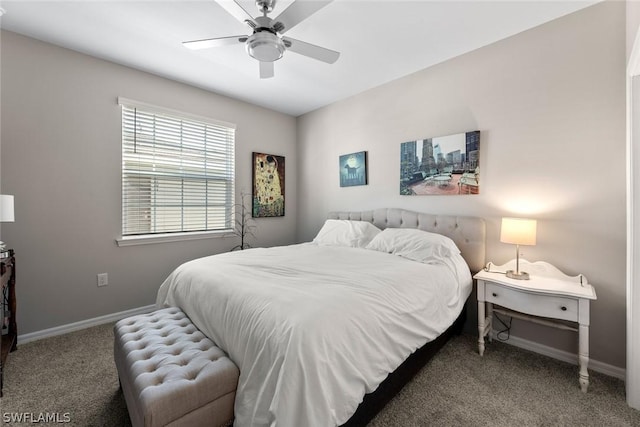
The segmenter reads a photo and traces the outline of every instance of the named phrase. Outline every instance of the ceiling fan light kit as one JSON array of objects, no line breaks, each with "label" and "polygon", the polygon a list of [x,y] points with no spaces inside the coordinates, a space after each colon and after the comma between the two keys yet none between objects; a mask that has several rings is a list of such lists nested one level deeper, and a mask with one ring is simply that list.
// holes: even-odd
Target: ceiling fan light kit
[{"label": "ceiling fan light kit", "polygon": [[253,30],[253,34],[249,36],[231,36],[183,42],[184,46],[190,49],[200,49],[224,46],[232,44],[244,43],[247,53],[260,62],[260,78],[273,78],[273,63],[283,57],[285,51],[289,49],[293,52],[330,64],[334,63],[338,58],[340,54],[335,51],[287,37],[281,36],[286,32],[334,0],[325,0],[310,2],[299,0],[292,3],[275,19],[270,18],[266,15],[275,7],[276,0],[256,0],[256,4],[262,15],[254,18],[236,1],[219,0],[218,4],[237,19],[249,26]]},{"label": "ceiling fan light kit", "polygon": [[267,31],[263,31],[255,33],[246,40],[246,50],[250,56],[260,61],[269,62],[274,62],[282,57],[286,48],[283,41],[278,36]]}]

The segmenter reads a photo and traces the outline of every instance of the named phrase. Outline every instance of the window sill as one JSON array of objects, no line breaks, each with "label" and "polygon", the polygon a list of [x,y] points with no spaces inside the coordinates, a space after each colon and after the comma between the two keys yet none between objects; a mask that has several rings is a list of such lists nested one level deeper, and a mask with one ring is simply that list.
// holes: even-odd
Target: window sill
[{"label": "window sill", "polygon": [[158,234],[156,235],[130,236],[121,237],[115,240],[119,247],[140,245],[166,243],[194,240],[210,239],[213,238],[223,238],[236,236],[232,230],[222,230],[220,231],[194,232]]}]

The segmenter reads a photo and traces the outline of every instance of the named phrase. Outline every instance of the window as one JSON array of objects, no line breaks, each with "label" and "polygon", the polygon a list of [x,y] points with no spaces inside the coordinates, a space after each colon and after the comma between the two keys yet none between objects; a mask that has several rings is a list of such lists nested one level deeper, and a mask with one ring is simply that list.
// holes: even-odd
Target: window
[{"label": "window", "polygon": [[232,230],[234,221],[234,155],[235,129],[234,125],[172,111],[120,98],[119,102],[122,107],[122,236],[151,236],[156,234]]}]

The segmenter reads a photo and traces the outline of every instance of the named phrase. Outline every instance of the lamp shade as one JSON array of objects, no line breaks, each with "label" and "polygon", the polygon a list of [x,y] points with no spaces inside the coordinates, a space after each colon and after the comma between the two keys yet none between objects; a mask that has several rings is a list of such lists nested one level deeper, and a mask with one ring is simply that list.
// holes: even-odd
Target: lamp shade
[{"label": "lamp shade", "polygon": [[533,219],[517,218],[502,218],[500,241],[504,243],[523,245],[536,245],[536,235],[537,221]]},{"label": "lamp shade", "polygon": [[15,222],[14,211],[14,195],[0,195],[0,222]]}]

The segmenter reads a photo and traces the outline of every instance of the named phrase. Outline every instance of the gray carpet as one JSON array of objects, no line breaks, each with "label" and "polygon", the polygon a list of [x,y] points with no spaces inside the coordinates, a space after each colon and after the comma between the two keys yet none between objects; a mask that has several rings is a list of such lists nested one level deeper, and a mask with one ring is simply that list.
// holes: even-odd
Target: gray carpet
[{"label": "gray carpet", "polygon": [[[640,412],[629,408],[625,402],[623,381],[592,372],[589,393],[583,394],[579,389],[577,367],[498,342],[489,344],[483,358],[477,354],[476,338],[468,334],[453,338],[439,353],[384,409],[371,423],[370,427],[393,426],[640,426]],[[119,388],[112,356],[112,323],[19,346],[17,351],[10,354],[5,373],[4,397],[0,401],[2,425],[35,425],[31,421],[43,416],[54,417],[51,422],[40,422],[36,425],[63,425],[59,421],[71,420],[65,425],[84,426],[130,426],[125,404]],[[28,413],[28,422],[6,422],[10,416],[16,417]]]}]

